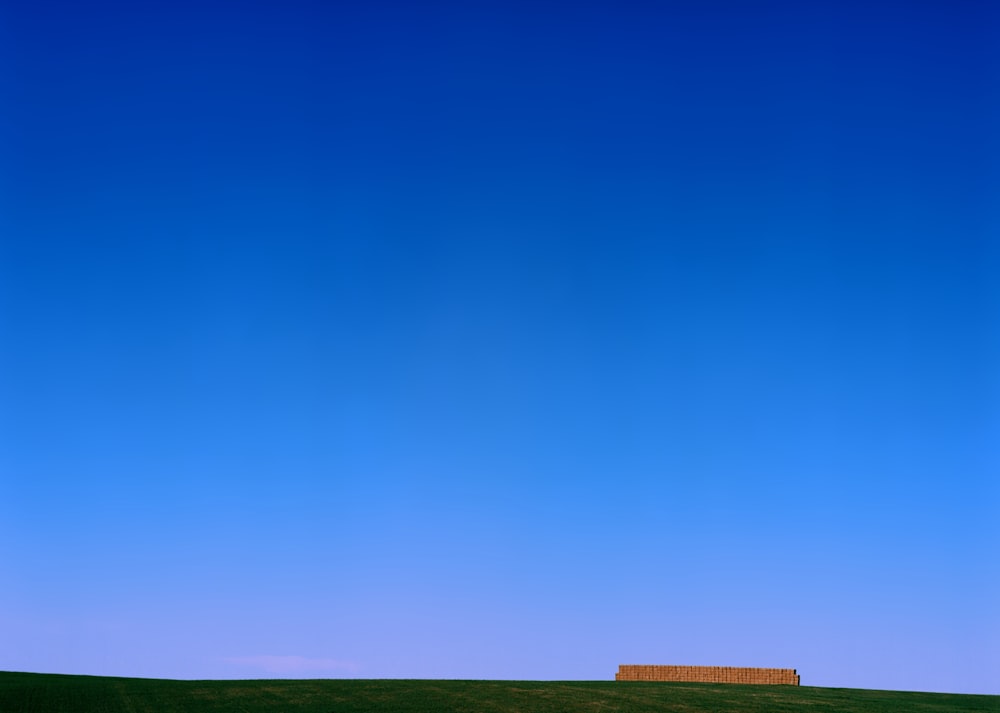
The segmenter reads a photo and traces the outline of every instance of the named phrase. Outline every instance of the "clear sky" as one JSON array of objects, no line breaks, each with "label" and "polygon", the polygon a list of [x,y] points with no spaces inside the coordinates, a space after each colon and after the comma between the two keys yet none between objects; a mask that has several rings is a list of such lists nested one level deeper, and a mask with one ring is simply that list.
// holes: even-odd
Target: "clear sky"
[{"label": "clear sky", "polygon": [[0,669],[187,678],[288,676],[610,679],[621,662],[796,667],[804,684],[1000,694],[1000,10],[994,2],[356,2],[95,2],[4,2],[0,7]]}]

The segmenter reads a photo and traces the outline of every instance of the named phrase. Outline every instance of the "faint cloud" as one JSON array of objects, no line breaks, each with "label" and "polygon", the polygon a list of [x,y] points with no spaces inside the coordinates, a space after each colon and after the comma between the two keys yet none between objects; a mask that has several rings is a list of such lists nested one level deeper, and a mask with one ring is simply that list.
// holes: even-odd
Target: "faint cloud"
[{"label": "faint cloud", "polygon": [[275,674],[334,673],[340,672],[356,673],[360,667],[355,662],[325,658],[313,658],[298,656],[256,655],[258,656],[228,657],[224,659],[225,662],[259,670],[266,673]]}]

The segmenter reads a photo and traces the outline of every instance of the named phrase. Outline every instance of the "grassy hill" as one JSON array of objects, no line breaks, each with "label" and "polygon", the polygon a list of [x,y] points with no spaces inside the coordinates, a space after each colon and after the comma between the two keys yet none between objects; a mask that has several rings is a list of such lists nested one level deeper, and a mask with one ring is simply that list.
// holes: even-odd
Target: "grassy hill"
[{"label": "grassy hill", "polygon": [[714,713],[808,711],[815,713],[874,713],[908,711],[923,713],[954,713],[968,711],[1000,712],[1000,696],[989,696],[780,686],[594,681],[576,682],[415,680],[288,680],[184,681],[0,672],[0,713],[52,713],[64,711],[106,713],[196,713],[275,713],[279,712],[326,713],[396,712],[405,713],[551,713],[567,711],[642,713],[653,712]]}]

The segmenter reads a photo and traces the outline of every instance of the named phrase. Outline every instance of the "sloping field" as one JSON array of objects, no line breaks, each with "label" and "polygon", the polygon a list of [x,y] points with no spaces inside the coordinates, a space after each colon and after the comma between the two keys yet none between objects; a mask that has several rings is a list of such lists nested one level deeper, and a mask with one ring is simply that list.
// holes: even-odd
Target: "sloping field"
[{"label": "sloping field", "polygon": [[132,713],[238,713],[371,713],[375,712],[438,713],[553,713],[567,711],[640,713],[655,712],[714,713],[808,711],[815,713],[884,713],[913,710],[921,713],[1000,712],[1000,696],[987,696],[781,686],[591,681],[581,682],[414,680],[294,680],[182,681],[0,672],[0,713],[53,713],[57,712]]}]

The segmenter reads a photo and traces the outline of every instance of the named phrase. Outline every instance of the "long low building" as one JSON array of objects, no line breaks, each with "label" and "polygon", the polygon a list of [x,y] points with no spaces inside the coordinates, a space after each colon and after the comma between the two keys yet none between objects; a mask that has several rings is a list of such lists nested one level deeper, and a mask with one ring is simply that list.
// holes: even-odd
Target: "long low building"
[{"label": "long low building", "polygon": [[615,677],[615,681],[653,681],[719,683],[773,685],[800,685],[800,677],[794,669],[731,667],[655,665],[620,665]]}]

